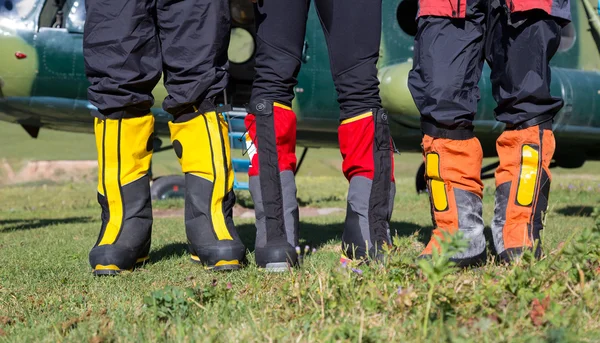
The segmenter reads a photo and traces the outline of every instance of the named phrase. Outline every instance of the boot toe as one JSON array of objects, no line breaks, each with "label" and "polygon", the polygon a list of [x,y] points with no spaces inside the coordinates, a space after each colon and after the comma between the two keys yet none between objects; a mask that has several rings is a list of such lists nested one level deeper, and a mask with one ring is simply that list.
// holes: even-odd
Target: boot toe
[{"label": "boot toe", "polygon": [[122,247],[115,245],[104,245],[95,247],[90,251],[89,258],[89,262],[93,269],[93,274],[98,276],[103,275],[115,275],[125,271],[131,271],[136,267],[142,266],[150,260],[148,254],[145,250],[142,257],[138,257],[141,253],[138,251],[146,249],[131,249]]},{"label": "boot toe", "polygon": [[295,248],[286,243],[279,245],[274,245],[266,246],[261,248],[257,247],[255,251],[256,263],[260,268],[264,268],[268,271],[278,272],[287,270],[288,267],[294,267],[298,265],[298,255]]},{"label": "boot toe", "polygon": [[227,243],[223,242],[210,246],[189,246],[193,250],[191,257],[192,262],[198,263],[204,265],[206,269],[216,271],[237,270],[242,267],[246,260],[246,249],[243,244],[232,241]]}]

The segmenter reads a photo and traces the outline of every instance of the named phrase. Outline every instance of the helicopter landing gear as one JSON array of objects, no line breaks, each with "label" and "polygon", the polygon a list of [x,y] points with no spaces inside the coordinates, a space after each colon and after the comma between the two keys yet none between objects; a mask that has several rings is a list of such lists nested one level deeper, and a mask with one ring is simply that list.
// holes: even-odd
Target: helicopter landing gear
[{"label": "helicopter landing gear", "polygon": [[[185,198],[185,179],[184,175],[170,175],[154,178],[153,179],[152,167],[152,163],[149,172],[152,181],[150,186],[151,198],[153,201],[158,200],[163,200],[173,198]],[[156,153],[172,149],[172,145],[163,147],[161,138],[155,137],[153,142],[154,146],[154,152]]]},{"label": "helicopter landing gear", "polygon": [[417,194],[426,193],[427,191],[427,184],[425,178],[425,163],[422,163],[419,168],[416,175],[416,188]]},{"label": "helicopter landing gear", "polygon": [[185,179],[183,175],[168,175],[153,180],[151,184],[151,200],[162,200],[174,198],[185,198]]}]

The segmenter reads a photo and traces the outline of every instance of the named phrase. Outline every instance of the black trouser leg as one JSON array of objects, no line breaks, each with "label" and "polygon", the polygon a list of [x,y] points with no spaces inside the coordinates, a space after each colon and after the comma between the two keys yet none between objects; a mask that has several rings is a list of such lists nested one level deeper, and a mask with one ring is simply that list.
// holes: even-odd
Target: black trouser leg
[{"label": "black trouser leg", "polygon": [[302,52],[310,0],[291,0],[289,1],[260,1],[255,7],[256,32],[257,36],[255,62],[256,75],[253,83],[252,96],[252,101],[269,100],[290,106],[294,96],[293,89],[297,83],[297,76],[300,69]]},{"label": "black trouser leg", "polygon": [[563,106],[563,100],[550,94],[551,73],[549,63],[556,52],[560,43],[560,35],[561,27],[552,17],[540,11],[531,11],[512,15],[510,19],[502,6],[491,10],[488,19],[490,27],[486,44],[486,58],[491,68],[492,93],[498,105],[495,111],[496,119],[506,124],[510,127],[516,127],[527,122],[529,126],[550,120]]},{"label": "black trouser leg", "polygon": [[228,69],[227,49],[229,44],[230,18],[229,2],[225,0],[157,0],[157,18],[165,78],[165,84],[168,94],[163,104],[163,108],[168,112],[176,116],[194,111],[192,105],[198,106],[205,99],[210,99],[221,93],[226,86],[228,79],[227,67]]},{"label": "black trouser leg", "polygon": [[344,120],[363,114],[372,110],[381,108],[381,101],[379,95],[379,84],[376,65],[378,60],[381,36],[381,0],[372,1],[352,0],[316,0],[315,3],[318,15],[324,31],[328,47],[332,75],[337,92],[340,105],[340,119]]},{"label": "black trouser leg", "polygon": [[87,77],[91,84],[88,91],[89,101],[104,115],[126,110],[129,114],[140,115],[147,115],[154,102],[151,92],[161,77],[162,65],[160,46],[156,30],[154,1],[144,0],[121,1],[113,0],[88,0],[86,4],[87,17],[84,30],[83,50]]}]

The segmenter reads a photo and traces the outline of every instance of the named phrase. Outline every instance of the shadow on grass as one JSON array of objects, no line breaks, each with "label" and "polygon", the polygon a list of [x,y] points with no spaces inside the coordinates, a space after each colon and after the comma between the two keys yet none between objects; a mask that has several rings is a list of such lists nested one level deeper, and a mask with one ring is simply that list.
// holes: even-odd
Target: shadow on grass
[{"label": "shadow on grass", "polygon": [[[318,249],[327,244],[339,242],[341,241],[343,230],[343,223],[335,224],[324,224],[304,223],[300,222],[300,242],[301,246],[308,245],[309,247]],[[152,249],[150,255],[151,261],[155,263],[161,260],[180,257],[189,255],[187,244],[182,242],[174,242],[163,246],[158,249]],[[418,225],[413,223],[397,222],[391,222],[392,234],[396,233],[400,236],[411,236],[418,232],[418,238],[423,244],[427,243],[431,235],[431,228]],[[254,224],[244,224],[237,227],[241,239],[249,252],[254,252],[255,241],[256,237],[256,230]]]},{"label": "shadow on grass", "polygon": [[[307,245],[313,248],[319,248],[323,246],[337,241],[341,241],[344,227],[344,223],[328,224],[302,223],[301,221],[299,230],[300,232],[300,243],[302,246]],[[390,224],[392,237],[396,234],[403,237],[411,236],[417,232],[419,241],[426,243],[431,235],[431,228],[418,225],[413,223],[401,222],[393,222]],[[256,230],[254,224],[238,225],[239,236],[250,251],[254,251],[254,247],[256,235]]]},{"label": "shadow on grass", "polygon": [[174,243],[170,243],[161,247],[157,250],[152,248],[150,254],[150,261],[155,262],[165,259],[169,259],[175,257],[179,257],[189,255],[188,248],[188,244],[181,242],[176,242]]},{"label": "shadow on grass", "polygon": [[5,232],[9,232],[25,230],[29,230],[41,228],[48,226],[70,224],[88,223],[94,221],[94,219],[90,217],[71,217],[69,218],[45,219],[24,219],[4,220],[0,220],[0,233]]},{"label": "shadow on grass", "polygon": [[580,206],[566,206],[555,211],[561,215],[568,216],[583,217],[587,217],[591,216],[594,210],[594,207],[590,206],[582,205],[578,205]]},{"label": "shadow on grass", "polygon": [[497,256],[497,254],[495,246],[493,241],[493,237],[491,229],[491,227],[487,226],[484,229],[484,235],[486,240],[487,248],[487,252],[488,256]]},{"label": "shadow on grass", "polygon": [[[497,256],[497,254],[493,240],[493,236],[492,234],[491,227],[485,225],[483,234],[484,233],[485,238],[487,247],[487,252],[488,256]],[[419,241],[425,245],[428,243],[431,237],[432,231],[431,227],[427,227],[419,231]]]}]

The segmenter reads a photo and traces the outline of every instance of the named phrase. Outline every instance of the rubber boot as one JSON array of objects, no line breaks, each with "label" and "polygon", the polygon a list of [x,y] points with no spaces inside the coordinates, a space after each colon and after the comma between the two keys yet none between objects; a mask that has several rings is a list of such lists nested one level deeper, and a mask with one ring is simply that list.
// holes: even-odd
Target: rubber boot
[{"label": "rubber boot", "polygon": [[94,275],[113,275],[125,270],[131,270],[137,265],[145,263],[148,259],[151,242],[152,214],[149,179],[148,173],[152,156],[154,123],[154,117],[150,114],[142,117],[113,119],[95,119],[95,133],[98,156],[99,175],[98,186],[98,202],[102,209],[102,225],[98,240],[88,256]]},{"label": "rubber boot", "polygon": [[192,261],[203,264],[207,270],[237,270],[245,263],[246,248],[239,237],[233,221],[233,209],[235,202],[235,196],[233,190],[234,174],[231,160],[228,133],[228,126],[224,118],[210,102],[204,102],[198,111],[180,116],[169,123],[172,144],[185,176],[185,222],[187,239]]},{"label": "rubber boot", "polygon": [[390,132],[386,113],[381,109],[356,116],[342,121],[338,130],[340,149],[343,159],[342,169],[349,183],[346,218],[342,238],[342,260],[382,259],[385,245],[391,245],[390,224],[395,193],[395,188],[393,154]]},{"label": "rubber boot", "polygon": [[542,251],[540,233],[543,228],[548,202],[551,178],[549,167],[555,150],[555,140],[551,127],[551,122],[519,130],[507,130],[497,139],[497,151],[501,162],[495,173],[496,180],[495,209],[492,230],[495,248],[501,260],[509,262],[520,257],[524,249],[535,249],[534,253],[537,258],[541,257]]},{"label": "rubber boot", "polygon": [[255,209],[257,233],[255,247],[256,262],[259,267],[264,268],[268,271],[279,272],[298,265],[298,256],[295,248],[298,244],[298,205],[296,197],[295,173],[296,165],[295,147],[296,143],[296,116],[290,107],[285,105],[266,100],[258,100],[250,104],[245,122],[248,133],[247,140],[249,156],[251,161],[249,172],[249,186]]},{"label": "rubber boot", "polygon": [[477,138],[470,138],[461,140],[442,138],[436,138],[425,135],[422,141],[426,171],[425,176],[429,192],[432,217],[434,228],[430,241],[419,257],[426,258],[431,256],[433,249],[440,249],[438,241],[443,238],[443,231],[452,234],[460,231],[469,244],[466,250],[449,258],[460,267],[476,265],[486,262],[486,243],[484,233],[484,225],[482,215],[482,199],[483,185],[481,179],[481,170],[483,155],[481,146]]}]

